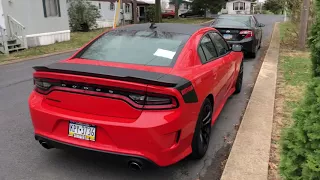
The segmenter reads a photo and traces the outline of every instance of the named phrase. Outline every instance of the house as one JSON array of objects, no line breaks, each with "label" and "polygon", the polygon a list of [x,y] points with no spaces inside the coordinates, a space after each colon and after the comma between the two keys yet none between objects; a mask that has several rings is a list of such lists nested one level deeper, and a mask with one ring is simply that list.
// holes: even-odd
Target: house
[{"label": "house", "polygon": [[226,4],[219,13],[220,14],[251,14],[253,5],[256,3],[249,0],[228,0],[228,2],[226,2]]},{"label": "house", "polygon": [[142,1],[137,1],[137,13],[138,21],[141,22],[145,22],[146,20],[146,16],[147,8],[150,6],[154,5],[154,4]]},{"label": "house", "polygon": [[[112,27],[113,25],[114,17],[116,10],[117,4],[118,4],[117,0],[90,0],[92,4],[97,6],[100,12],[101,18],[97,19],[98,28],[108,27]],[[118,15],[119,15],[118,21],[117,23],[118,25],[122,23],[127,24],[132,22],[133,18],[132,1],[130,0],[120,0],[122,1],[120,9],[124,10],[122,12],[120,11]]]},{"label": "house", "polygon": [[68,20],[66,0],[0,0],[0,52],[7,53],[30,47],[52,44],[58,42],[70,40],[70,30]]},{"label": "house", "polygon": [[[188,11],[191,10],[191,2],[189,1],[182,1],[179,6],[179,10],[178,15],[179,15]],[[174,10],[175,10],[175,3],[174,1],[170,1],[169,4],[169,8],[167,9]]]}]

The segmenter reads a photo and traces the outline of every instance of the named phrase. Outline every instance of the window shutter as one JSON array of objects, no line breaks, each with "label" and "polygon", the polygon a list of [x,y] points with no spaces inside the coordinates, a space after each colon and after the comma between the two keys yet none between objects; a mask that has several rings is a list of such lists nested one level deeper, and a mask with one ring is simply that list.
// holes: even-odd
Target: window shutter
[{"label": "window shutter", "polygon": [[60,0],[56,0],[57,2],[58,10],[58,14],[60,18],[61,16],[60,4]]},{"label": "window shutter", "polygon": [[46,0],[42,0],[43,4],[44,17],[47,17],[46,6]]}]

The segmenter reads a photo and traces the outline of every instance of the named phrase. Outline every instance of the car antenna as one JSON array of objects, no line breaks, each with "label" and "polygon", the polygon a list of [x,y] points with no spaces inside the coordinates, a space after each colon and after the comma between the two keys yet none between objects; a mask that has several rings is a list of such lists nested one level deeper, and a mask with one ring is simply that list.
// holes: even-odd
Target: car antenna
[{"label": "car antenna", "polygon": [[151,29],[155,29],[157,27],[155,23],[153,22],[151,22],[151,24],[149,28]]}]

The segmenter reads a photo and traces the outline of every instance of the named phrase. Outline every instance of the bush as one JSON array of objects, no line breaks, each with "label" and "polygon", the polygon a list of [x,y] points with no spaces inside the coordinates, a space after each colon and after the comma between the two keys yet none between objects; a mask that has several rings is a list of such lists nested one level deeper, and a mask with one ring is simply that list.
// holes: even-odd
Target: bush
[{"label": "bush", "polygon": [[149,22],[154,22],[155,18],[155,6],[153,5],[151,5],[147,7],[146,14],[146,21]]},{"label": "bush", "polygon": [[285,130],[283,135],[281,144],[282,148],[281,157],[280,168],[280,172],[282,176],[286,179],[295,180],[320,180],[320,78],[315,78],[312,82],[308,87],[305,98],[303,102],[298,109],[294,112],[293,116],[294,122],[293,126]]},{"label": "bush", "polygon": [[101,17],[100,13],[98,9],[95,5],[92,5],[89,1],[85,0],[71,0],[70,2],[70,6],[68,10],[69,20],[69,24],[71,28],[72,31],[88,31],[93,28],[96,28],[97,26],[96,20]]},{"label": "bush", "polygon": [[317,13],[316,15],[316,19],[313,24],[311,28],[311,31],[309,40],[309,44],[311,51],[312,68],[314,77],[315,76],[320,76],[320,18],[319,20],[320,14],[320,0],[316,0],[315,3],[316,9],[315,13]]}]

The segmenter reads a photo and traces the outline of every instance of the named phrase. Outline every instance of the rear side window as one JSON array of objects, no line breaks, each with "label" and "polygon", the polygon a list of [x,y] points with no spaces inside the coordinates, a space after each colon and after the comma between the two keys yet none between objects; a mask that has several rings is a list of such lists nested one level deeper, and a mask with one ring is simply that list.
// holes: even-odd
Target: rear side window
[{"label": "rear side window", "polygon": [[215,45],[217,50],[218,56],[222,56],[226,54],[227,52],[228,54],[229,49],[230,49],[228,44],[226,42],[219,34],[215,33],[211,32],[213,33],[210,33],[211,38]]},{"label": "rear side window", "polygon": [[187,40],[189,39],[189,35],[166,32],[157,31],[149,30],[151,31],[129,30],[115,30],[106,33],[77,55],[78,58],[93,60],[98,60],[110,62],[114,62],[134,64],[152,66],[172,66],[179,52],[182,48]]},{"label": "rear side window", "polygon": [[[208,34],[204,36],[200,42],[200,45],[198,51],[199,51],[199,55],[201,59],[202,62],[204,63],[218,57],[217,54],[216,50],[213,43],[212,42]],[[205,58],[205,59],[202,58],[206,57]],[[203,56],[205,57],[202,57]]]}]

